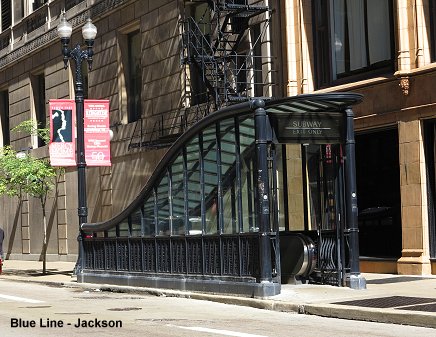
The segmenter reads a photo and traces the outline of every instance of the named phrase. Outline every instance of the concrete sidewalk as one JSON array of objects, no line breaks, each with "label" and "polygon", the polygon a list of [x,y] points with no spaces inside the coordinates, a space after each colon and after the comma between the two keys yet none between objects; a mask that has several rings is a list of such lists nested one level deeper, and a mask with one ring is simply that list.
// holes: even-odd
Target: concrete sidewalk
[{"label": "concrete sidewalk", "polygon": [[73,273],[75,262],[47,262],[47,275],[42,275],[42,262],[14,260],[5,260],[3,268],[3,273],[0,278],[17,281],[28,282],[35,282],[55,286],[78,287],[89,289],[99,289],[109,291],[127,292],[192,298],[280,311],[288,311],[329,317],[410,325],[436,328],[436,276],[413,276],[378,274],[363,274],[367,281],[367,290],[357,290],[330,286],[305,284],[299,285],[282,285],[282,294],[264,299],[257,299],[232,296],[158,289],[96,284],[77,283]]}]

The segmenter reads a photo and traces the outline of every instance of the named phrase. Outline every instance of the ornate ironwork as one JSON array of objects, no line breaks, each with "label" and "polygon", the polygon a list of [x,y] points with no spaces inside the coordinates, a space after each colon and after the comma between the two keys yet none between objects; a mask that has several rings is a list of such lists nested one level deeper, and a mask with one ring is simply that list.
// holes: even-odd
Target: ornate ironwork
[{"label": "ornate ironwork", "polygon": [[[84,269],[104,270],[109,272],[124,271],[137,272],[147,274],[163,273],[211,276],[222,275],[236,277],[249,277],[258,278],[259,250],[259,236],[255,234],[241,234],[222,237],[218,235],[195,237],[170,237],[154,239],[150,238],[84,238]],[[224,265],[221,272],[221,264]]]}]

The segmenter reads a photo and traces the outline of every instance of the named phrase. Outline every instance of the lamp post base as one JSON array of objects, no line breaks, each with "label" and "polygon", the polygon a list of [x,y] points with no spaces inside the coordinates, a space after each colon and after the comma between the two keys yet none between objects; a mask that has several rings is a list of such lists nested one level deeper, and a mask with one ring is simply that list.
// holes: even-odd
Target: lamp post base
[{"label": "lamp post base", "polygon": [[346,284],[349,288],[357,290],[361,290],[366,289],[366,279],[360,274],[356,274],[358,275],[350,275],[348,279],[347,277]]}]

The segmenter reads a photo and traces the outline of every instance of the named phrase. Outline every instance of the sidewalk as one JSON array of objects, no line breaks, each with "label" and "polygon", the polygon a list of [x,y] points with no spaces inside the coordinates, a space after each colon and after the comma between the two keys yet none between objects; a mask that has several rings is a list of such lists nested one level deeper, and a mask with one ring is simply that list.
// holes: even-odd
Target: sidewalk
[{"label": "sidewalk", "polygon": [[77,283],[72,273],[75,262],[47,262],[47,275],[42,275],[42,262],[32,261],[6,260],[3,267],[3,273],[0,278],[17,281],[28,282],[34,282],[57,286],[89,288],[113,291],[140,293],[181,297],[214,301],[224,303],[249,306],[264,309],[282,311],[288,311],[329,317],[429,327],[436,328],[436,276],[413,276],[378,274],[363,274],[367,281],[367,290],[360,290],[320,285],[282,285],[282,291],[279,295],[264,299],[245,298],[232,296],[177,291],[171,290],[95,284]]}]

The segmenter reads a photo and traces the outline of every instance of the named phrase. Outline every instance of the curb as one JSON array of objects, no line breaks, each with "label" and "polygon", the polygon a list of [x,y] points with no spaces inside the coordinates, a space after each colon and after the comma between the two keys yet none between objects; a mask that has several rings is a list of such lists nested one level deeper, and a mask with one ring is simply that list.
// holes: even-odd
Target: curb
[{"label": "curb", "polygon": [[165,289],[146,288],[105,284],[81,283],[74,281],[60,281],[40,280],[9,277],[3,278],[6,280],[25,283],[30,282],[55,287],[63,287],[89,289],[108,292],[129,293],[144,294],[155,296],[176,297],[216,302],[226,304],[251,307],[258,309],[286,312],[318,316],[332,318],[383,323],[414,326],[430,328],[436,328],[436,321],[434,313],[408,311],[406,310],[398,311],[395,309],[387,309],[360,307],[329,304],[299,304],[290,302],[268,299],[247,298],[224,295],[209,294]]},{"label": "curb", "polygon": [[311,304],[302,306],[303,313],[313,315],[325,317],[374,322],[383,323],[424,327],[431,328],[436,328],[436,323],[435,314],[424,312],[417,313],[413,311],[404,310],[400,311],[393,309],[388,310],[386,309],[360,307],[342,306],[331,304]]}]

